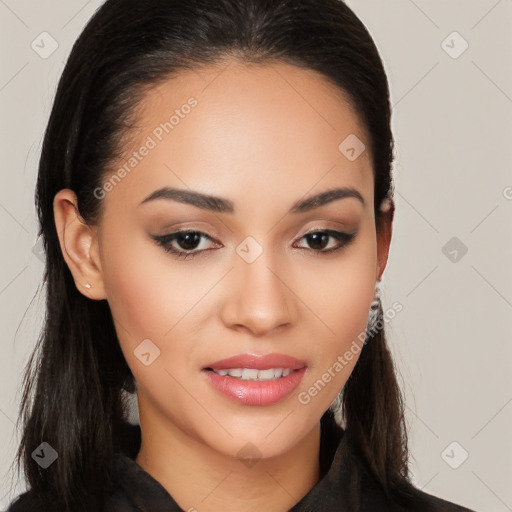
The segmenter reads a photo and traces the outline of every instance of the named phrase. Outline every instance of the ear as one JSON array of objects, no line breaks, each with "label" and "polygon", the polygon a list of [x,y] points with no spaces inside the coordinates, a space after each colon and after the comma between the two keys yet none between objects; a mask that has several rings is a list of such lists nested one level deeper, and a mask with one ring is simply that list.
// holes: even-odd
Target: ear
[{"label": "ear", "polygon": [[392,234],[392,227],[395,207],[394,202],[390,199],[385,199],[386,202],[383,205],[382,217],[377,227],[377,280],[380,280],[387,264],[387,262]]},{"label": "ear", "polygon": [[[70,189],[62,189],[55,195],[53,205],[55,223],[63,257],[71,272],[78,290],[86,297],[96,300],[101,300],[106,298],[100,259],[96,228],[85,223],[78,211],[76,193]],[[85,285],[90,283],[90,287]]]}]

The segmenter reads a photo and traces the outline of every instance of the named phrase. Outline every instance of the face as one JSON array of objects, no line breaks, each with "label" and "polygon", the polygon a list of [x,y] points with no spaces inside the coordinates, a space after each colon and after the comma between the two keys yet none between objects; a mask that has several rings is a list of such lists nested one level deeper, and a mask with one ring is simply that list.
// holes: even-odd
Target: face
[{"label": "face", "polygon": [[[342,93],[318,74],[283,63],[261,66],[231,62],[228,67],[219,66],[184,72],[147,93],[139,112],[136,132],[123,158],[112,165],[96,195],[101,198],[103,211],[96,233],[101,282],[113,315],[121,347],[138,385],[139,411],[170,430],[233,457],[250,440],[265,458],[289,450],[313,430],[348,378],[359,356],[355,349],[350,360],[344,356],[364,332],[376,281],[380,274],[373,202],[374,181],[368,148],[360,153],[361,143],[370,148],[364,128]],[[295,360],[265,360],[260,368],[290,367],[290,375],[266,382],[245,380],[250,377],[268,378],[270,373],[223,376],[210,370],[214,362],[240,355],[259,355],[278,354]],[[306,200],[333,189],[351,190],[317,202]],[[244,362],[218,364],[217,369],[241,368]],[[217,198],[204,199],[193,193]]]}]

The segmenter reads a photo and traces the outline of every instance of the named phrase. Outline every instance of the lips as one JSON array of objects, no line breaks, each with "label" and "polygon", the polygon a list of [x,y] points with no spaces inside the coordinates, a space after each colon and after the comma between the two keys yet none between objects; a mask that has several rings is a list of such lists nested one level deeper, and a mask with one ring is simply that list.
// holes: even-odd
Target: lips
[{"label": "lips", "polygon": [[307,366],[305,362],[284,354],[274,353],[264,355],[242,354],[210,363],[203,368],[206,370],[214,370],[216,371],[226,369],[248,368],[260,370],[265,370],[275,368],[288,368],[291,370],[298,370]]},{"label": "lips", "polygon": [[305,362],[284,354],[273,353],[264,355],[242,354],[213,362],[203,368],[202,372],[211,386],[216,390],[231,400],[243,405],[254,406],[268,406],[285,399],[298,387],[307,369]]}]

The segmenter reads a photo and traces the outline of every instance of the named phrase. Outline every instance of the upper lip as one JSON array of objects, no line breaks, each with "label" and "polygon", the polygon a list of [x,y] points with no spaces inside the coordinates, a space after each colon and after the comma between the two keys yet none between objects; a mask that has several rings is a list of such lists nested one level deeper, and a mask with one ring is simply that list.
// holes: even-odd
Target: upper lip
[{"label": "upper lip", "polygon": [[306,366],[306,363],[288,355],[276,353],[273,353],[264,355],[246,354],[240,354],[208,364],[203,368],[217,370],[224,369],[247,368],[262,370],[273,368],[289,368],[293,370],[301,369]]}]

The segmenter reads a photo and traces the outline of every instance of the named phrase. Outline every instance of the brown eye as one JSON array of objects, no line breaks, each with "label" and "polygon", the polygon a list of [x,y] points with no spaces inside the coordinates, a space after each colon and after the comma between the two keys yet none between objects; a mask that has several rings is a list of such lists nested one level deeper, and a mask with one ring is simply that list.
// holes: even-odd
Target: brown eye
[{"label": "brown eye", "polygon": [[[302,238],[307,240],[309,247],[313,250],[320,253],[330,253],[341,249],[350,243],[355,238],[356,234],[354,233],[350,234],[333,230],[319,230],[305,234]],[[333,248],[325,249],[329,244],[330,239],[338,240],[338,244]]]},{"label": "brown eye", "polygon": [[[204,252],[209,249],[198,249],[202,239],[213,241],[211,237],[204,233],[199,231],[177,231],[177,232],[166,235],[152,237],[166,252],[171,253],[182,259],[192,259],[198,254]],[[315,253],[322,254],[333,253],[347,246],[355,238],[356,232],[351,234],[333,230],[319,230],[305,234],[301,239],[306,239],[309,247]],[[336,246],[326,249],[329,245],[330,239],[338,242]]]},{"label": "brown eye", "polygon": [[180,247],[181,248],[187,251],[196,249],[200,241],[201,237],[200,233],[194,232],[189,232],[185,233],[180,233],[176,236],[175,240]]},{"label": "brown eye", "polygon": [[204,233],[197,231],[179,231],[166,235],[152,237],[167,252],[175,254],[180,258],[194,257],[198,253],[202,252],[207,249],[196,250],[202,239],[212,240],[213,239]]}]

